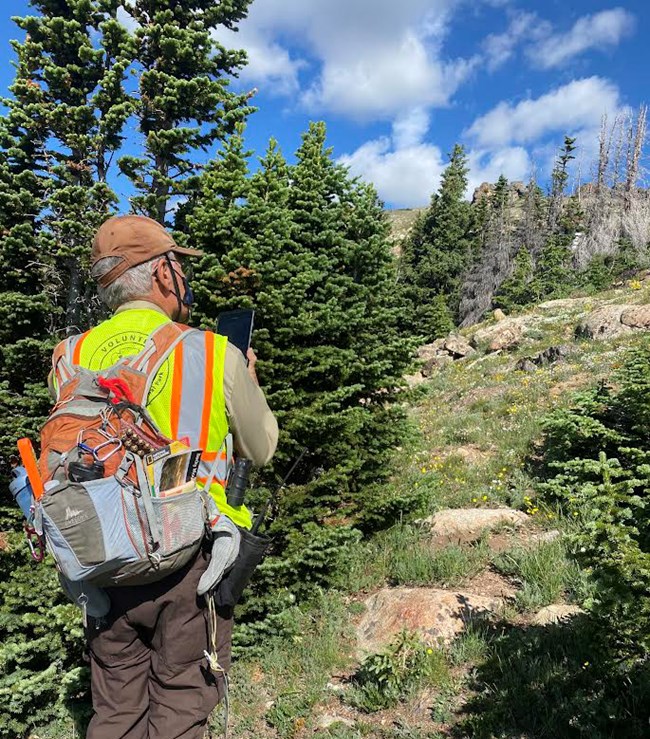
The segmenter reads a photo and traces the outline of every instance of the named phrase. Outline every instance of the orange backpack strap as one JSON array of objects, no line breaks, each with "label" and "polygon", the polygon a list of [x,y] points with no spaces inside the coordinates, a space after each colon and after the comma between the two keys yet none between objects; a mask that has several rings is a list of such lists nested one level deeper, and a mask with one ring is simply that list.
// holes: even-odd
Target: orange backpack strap
[{"label": "orange backpack strap", "polygon": [[55,347],[52,358],[52,369],[54,378],[56,382],[57,394],[61,386],[71,379],[74,373],[71,361],[71,340],[75,337],[71,337],[62,341]]}]

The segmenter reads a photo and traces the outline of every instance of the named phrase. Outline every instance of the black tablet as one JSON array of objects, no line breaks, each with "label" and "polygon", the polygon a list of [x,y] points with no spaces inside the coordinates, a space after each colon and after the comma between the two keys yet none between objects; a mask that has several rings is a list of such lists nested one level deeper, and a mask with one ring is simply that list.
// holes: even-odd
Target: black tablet
[{"label": "black tablet", "polygon": [[216,333],[226,336],[230,342],[240,350],[245,357],[250,345],[254,319],[254,309],[239,309],[220,313],[217,320]]}]

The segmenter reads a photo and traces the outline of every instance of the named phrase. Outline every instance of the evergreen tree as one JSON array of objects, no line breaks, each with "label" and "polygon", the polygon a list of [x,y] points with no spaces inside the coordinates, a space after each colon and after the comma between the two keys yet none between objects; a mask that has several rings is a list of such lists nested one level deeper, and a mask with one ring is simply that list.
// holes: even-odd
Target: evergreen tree
[{"label": "evergreen tree", "polygon": [[494,299],[494,306],[503,309],[508,313],[527,305],[534,301],[535,297],[533,290],[534,263],[531,254],[526,247],[521,247],[514,259],[512,274],[501,285]]},{"label": "evergreen tree", "polygon": [[569,179],[568,168],[569,162],[574,159],[575,139],[565,135],[564,144],[557,158],[551,177],[551,189],[548,208],[548,237],[536,261],[535,277],[532,284],[534,299],[538,301],[552,297],[563,297],[575,283],[575,276],[572,266],[572,257],[571,246],[580,223],[582,215],[578,199],[573,196],[567,198],[565,190]]},{"label": "evergreen tree", "polygon": [[128,10],[138,24],[134,32],[135,49],[134,57],[139,73],[139,84],[135,100],[138,128],[144,138],[144,155],[124,155],[119,162],[120,169],[132,182],[138,194],[130,200],[134,209],[163,222],[173,206],[173,196],[185,196],[197,185],[196,174],[200,167],[196,152],[205,151],[235,131],[236,124],[243,121],[252,109],[247,106],[248,94],[235,94],[228,89],[228,77],[236,75],[246,61],[245,51],[227,49],[215,40],[213,33],[218,26],[233,28],[246,16],[251,0],[229,0],[225,2],[210,0],[133,0]]},{"label": "evergreen tree", "polygon": [[[0,119],[0,254],[4,265],[0,279],[0,312],[4,318],[0,332],[0,412],[2,416],[1,449],[5,460],[15,452],[15,440],[22,435],[37,439],[39,428],[51,404],[46,385],[51,350],[67,329],[75,330],[88,322],[90,305],[86,273],[88,248],[94,228],[105,218],[115,198],[106,184],[108,162],[120,143],[120,132],[128,113],[128,103],[121,84],[128,61],[128,38],[115,17],[120,2],[73,0],[65,2],[33,2],[40,15],[14,19],[27,34],[23,42],[14,42],[18,66],[4,118]],[[0,551],[0,737],[24,736],[32,725],[61,715],[69,698],[84,696],[86,671],[80,659],[83,633],[79,611],[62,596],[53,566],[37,566],[31,561],[21,533],[10,533]],[[0,511],[4,526],[20,530],[19,515],[12,505]]]},{"label": "evergreen tree", "polygon": [[[40,204],[43,214],[42,249],[49,253],[54,266],[48,280],[58,286],[56,300],[64,307],[65,325],[70,332],[78,331],[88,325],[90,318],[89,310],[92,287],[87,277],[88,246],[96,229],[115,206],[116,198],[106,181],[110,161],[121,144],[121,131],[130,112],[130,105],[122,82],[130,61],[131,47],[128,35],[116,18],[119,2],[115,0],[70,0],[64,4],[47,0],[34,0],[33,5],[42,15],[14,19],[27,34],[25,42],[15,45],[25,82],[34,91],[30,107],[23,107],[23,113],[29,116],[35,107],[43,118],[46,137],[40,145],[48,150],[42,152],[41,170],[48,178],[47,204]],[[22,106],[18,100],[9,104]]]},{"label": "evergreen tree", "polygon": [[501,174],[489,197],[485,196],[481,199],[483,204],[477,215],[477,222],[482,224],[478,234],[478,241],[482,243],[482,248],[474,264],[468,272],[462,285],[459,312],[461,326],[471,325],[479,321],[492,306],[494,295],[512,267],[512,256],[515,249],[512,198],[511,189],[507,178]]},{"label": "evergreen tree", "polygon": [[[201,179],[200,189],[188,202],[180,208],[176,220],[178,231],[189,231],[192,245],[200,244],[207,254],[193,266],[196,276],[193,282],[197,303],[194,319],[205,328],[214,329],[215,323],[214,304],[218,303],[221,310],[237,307],[248,307],[246,300],[242,305],[241,298],[246,291],[244,285],[254,282],[255,274],[250,267],[251,251],[251,239],[245,228],[246,203],[249,187],[247,159],[251,153],[244,150],[243,133],[243,124],[238,124],[234,133],[225,143],[223,148],[206,168]],[[210,202],[210,208],[200,207],[203,202]],[[180,241],[186,237],[179,232]]]},{"label": "evergreen tree", "polygon": [[404,275],[411,304],[415,331],[429,339],[434,338],[439,329],[432,318],[440,312],[430,309],[435,296],[442,295],[452,315],[457,313],[462,275],[471,263],[475,248],[474,226],[471,205],[465,199],[467,184],[467,157],[462,146],[456,145],[451,154],[449,164],[443,174],[438,192],[433,195],[430,205],[404,246],[403,257],[405,264]]},{"label": "evergreen tree", "polygon": [[569,162],[575,158],[573,153],[576,149],[575,138],[565,136],[563,146],[560,151],[556,160],[551,176],[551,187],[549,207],[549,228],[552,234],[555,231],[559,223],[564,207],[564,200],[566,187],[569,177],[568,168]]},{"label": "evergreen tree", "polygon": [[[243,53],[224,50],[210,39],[216,23],[230,24],[242,17],[249,1],[180,3],[138,0],[132,10],[140,25],[133,37],[117,19],[122,0],[32,0],[38,15],[14,19],[27,36],[13,47],[17,55],[17,72],[0,126],[0,251],[4,261],[0,282],[0,312],[3,317],[0,356],[0,410],[3,422],[0,442],[5,458],[15,450],[16,437],[27,435],[34,439],[50,404],[45,383],[52,346],[68,331],[77,332],[94,319],[93,287],[87,276],[89,246],[96,227],[114,210],[116,199],[108,184],[110,165],[122,145],[122,128],[135,109],[146,137],[146,166],[137,172],[150,179],[141,192],[154,198],[145,203],[158,216],[166,210],[168,195],[183,190],[172,178],[185,176],[189,190],[196,154],[190,150],[209,146],[233,128],[246,112],[242,97],[228,93],[223,75],[243,64]],[[0,737],[25,735],[34,722],[62,715],[69,697],[83,697],[86,671],[81,662],[82,631],[79,611],[64,601],[51,565],[35,569],[20,534],[11,534],[0,550]],[[140,73],[139,96],[131,97],[124,88],[128,70]],[[12,506],[2,518],[19,528],[19,518]]]},{"label": "evergreen tree", "polygon": [[[381,205],[373,189],[350,179],[345,169],[335,164],[325,144],[325,125],[312,123],[298,151],[296,164],[289,168],[273,140],[250,183],[245,204],[230,203],[231,214],[239,208],[249,239],[243,247],[213,240],[209,227],[214,213],[223,214],[224,202],[208,197],[212,166],[204,174],[205,187],[187,220],[191,241],[218,259],[223,275],[238,270],[250,278],[236,285],[222,281],[213,285],[213,303],[204,309],[203,321],[213,324],[219,310],[233,306],[238,292],[240,305],[252,305],[256,310],[254,344],[259,357],[258,370],[270,403],[280,420],[281,439],[273,467],[277,474],[285,471],[302,446],[310,450],[308,461],[300,466],[277,504],[278,516],[273,526],[279,558],[273,558],[261,569],[260,592],[266,590],[264,607],[255,599],[249,599],[249,608],[266,609],[275,601],[282,603],[277,588],[283,586],[300,595],[319,583],[328,583],[340,559],[344,542],[358,535],[348,526],[323,526],[327,521],[356,521],[390,494],[384,485],[389,459],[402,431],[401,412],[392,400],[409,360],[409,348],[398,332],[394,293],[394,273]],[[274,480],[272,470],[262,479]]]}]

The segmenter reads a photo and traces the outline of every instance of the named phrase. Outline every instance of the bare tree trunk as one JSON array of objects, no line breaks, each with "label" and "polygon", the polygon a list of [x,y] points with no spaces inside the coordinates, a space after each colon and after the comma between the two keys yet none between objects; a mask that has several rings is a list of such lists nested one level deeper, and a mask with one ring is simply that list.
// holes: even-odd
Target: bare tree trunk
[{"label": "bare tree trunk", "polygon": [[83,283],[80,266],[78,260],[74,257],[69,257],[67,260],[69,279],[66,304],[66,330],[68,336],[76,334],[80,331],[80,323],[79,319],[81,300],[82,283]]},{"label": "bare tree trunk", "polygon": [[612,128],[612,137],[614,149],[611,172],[611,186],[614,191],[618,191],[618,187],[622,180],[623,160],[623,153],[625,146],[625,125],[627,114],[626,116],[620,115],[616,115]]},{"label": "bare tree trunk", "polygon": [[625,195],[625,205],[626,211],[630,209],[639,174],[639,164],[645,140],[646,132],[646,128],[647,106],[641,105],[637,114],[635,131],[631,121],[629,132],[626,168]]},{"label": "bare tree trunk", "polygon": [[599,136],[599,153],[597,169],[597,180],[596,187],[598,194],[605,188],[610,155],[612,135],[611,129],[609,128],[607,114],[604,114],[601,119],[601,126]]}]

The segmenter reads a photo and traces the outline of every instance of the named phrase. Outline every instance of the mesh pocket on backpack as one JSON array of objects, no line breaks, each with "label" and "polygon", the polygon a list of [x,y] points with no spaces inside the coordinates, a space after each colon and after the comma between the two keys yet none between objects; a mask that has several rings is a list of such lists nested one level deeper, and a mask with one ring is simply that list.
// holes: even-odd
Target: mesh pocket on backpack
[{"label": "mesh pocket on backpack", "polygon": [[141,558],[146,558],[151,545],[147,522],[146,514],[143,507],[136,501],[136,497],[132,489],[127,487],[122,490],[122,502],[123,514],[127,529],[127,533],[131,542]]},{"label": "mesh pocket on backpack", "polygon": [[183,549],[197,544],[202,538],[204,531],[204,519],[203,504],[199,490],[196,489],[192,491],[165,498],[152,498],[153,509],[160,538],[159,552],[163,557]]}]

